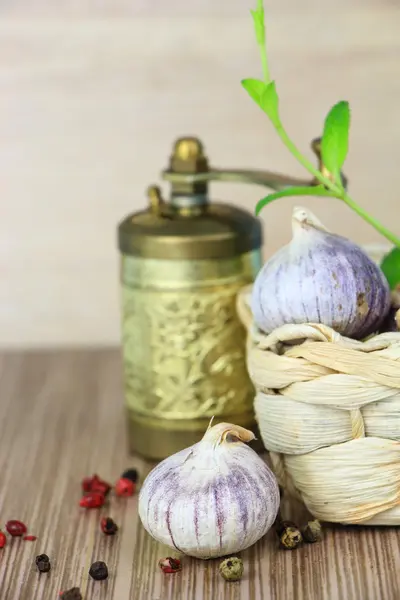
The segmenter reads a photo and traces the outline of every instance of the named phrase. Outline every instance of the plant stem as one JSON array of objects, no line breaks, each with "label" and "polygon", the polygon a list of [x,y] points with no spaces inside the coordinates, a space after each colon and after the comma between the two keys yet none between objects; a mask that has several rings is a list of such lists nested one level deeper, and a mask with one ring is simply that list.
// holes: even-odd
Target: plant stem
[{"label": "plant stem", "polygon": [[343,192],[341,199],[353,210],[367,222],[371,225],[379,232],[396,246],[400,248],[400,239],[392,233],[383,225],[373,217],[370,215],[360,206],[345,192]]},{"label": "plant stem", "polygon": [[332,181],[326,177],[307,159],[303,156],[294,143],[290,138],[284,128],[282,124],[278,124],[275,128],[279,136],[285,145],[297,160],[301,164],[321,183],[326,187],[337,195],[341,194],[341,189],[336,185]]},{"label": "plant stem", "polygon": [[270,81],[270,76],[266,49],[265,34],[264,10],[263,4],[263,0],[257,0],[257,10],[263,17],[263,23],[264,33],[262,41],[259,45],[260,52],[263,72],[264,80],[267,85]]},{"label": "plant stem", "polygon": [[395,245],[400,248],[400,239],[392,233],[383,225],[368,213],[360,206],[344,191],[327,178],[306,159],[297,148],[290,138],[281,124],[275,128],[279,136],[285,145],[297,160],[301,164],[321,183],[332,192],[339,199],[343,200],[347,205],[385,237]]},{"label": "plant stem", "polygon": [[[350,197],[342,187],[336,184],[329,179],[306,158],[302,154],[288,135],[281,122],[279,120],[278,124],[274,123],[273,124],[281,140],[291,153],[306,170],[313,175],[315,179],[325,186],[329,190],[339,199],[343,200],[349,207],[371,225],[379,232],[396,246],[400,248],[400,239],[389,231],[389,230],[369,214]],[[264,10],[263,0],[257,0],[257,13],[262,19],[262,35],[257,36],[257,39],[260,51],[264,78],[266,84],[270,83],[270,78],[266,48]]]},{"label": "plant stem", "polygon": [[262,64],[263,72],[265,83],[269,83],[270,81],[270,76],[268,67],[267,58],[264,51],[262,46],[260,46]]}]

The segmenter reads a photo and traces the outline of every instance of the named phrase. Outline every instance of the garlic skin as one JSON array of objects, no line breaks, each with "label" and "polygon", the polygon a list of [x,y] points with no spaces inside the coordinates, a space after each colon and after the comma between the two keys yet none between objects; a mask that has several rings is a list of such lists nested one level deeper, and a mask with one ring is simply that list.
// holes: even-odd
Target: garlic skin
[{"label": "garlic skin", "polygon": [[253,433],[241,427],[226,423],[220,423],[208,429],[200,442],[165,459],[152,470],[143,483],[139,497],[139,516],[144,527],[150,535],[158,541],[185,554],[202,559],[220,557],[238,552],[254,544],[272,527],[278,512],[280,501],[278,485],[274,475],[257,453],[244,443],[255,439]]},{"label": "garlic skin", "polygon": [[390,293],[387,281],[381,270],[360,247],[347,239],[329,232],[309,210],[297,206],[293,211],[292,220],[293,236],[291,242],[282,248],[265,263],[258,275],[253,287],[251,302],[251,309],[257,326],[267,334],[285,324],[320,323],[331,327],[344,336],[361,339],[370,334],[378,331],[389,310],[390,304]]}]

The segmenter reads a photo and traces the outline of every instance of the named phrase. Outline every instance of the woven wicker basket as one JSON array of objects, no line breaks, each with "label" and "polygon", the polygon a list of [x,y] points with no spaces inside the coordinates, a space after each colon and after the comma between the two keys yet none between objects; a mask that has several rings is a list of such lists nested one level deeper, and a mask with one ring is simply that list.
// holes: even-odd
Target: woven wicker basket
[{"label": "woven wicker basket", "polygon": [[277,329],[268,336],[261,333],[254,326],[249,306],[250,286],[243,289],[238,298],[238,312],[248,331],[248,346],[247,363],[249,372],[256,390],[255,411],[264,445],[270,452],[272,464],[281,487],[304,502],[311,514],[320,520],[346,524],[381,525],[400,525],[400,333],[388,333],[377,335],[363,342],[343,337],[328,327],[316,324],[286,325]]}]

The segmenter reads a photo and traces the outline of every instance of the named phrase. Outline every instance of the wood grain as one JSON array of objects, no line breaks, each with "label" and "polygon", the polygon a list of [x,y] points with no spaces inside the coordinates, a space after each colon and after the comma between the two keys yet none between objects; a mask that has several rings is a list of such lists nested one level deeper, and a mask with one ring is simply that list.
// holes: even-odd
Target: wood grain
[{"label": "wood grain", "polygon": [[[323,542],[290,552],[278,549],[272,533],[241,555],[245,565],[245,575],[241,582],[228,584],[218,574],[218,560],[204,562],[183,557],[182,573],[166,576],[157,567],[158,558],[172,553],[151,539],[137,520],[137,497],[127,500],[111,498],[108,508],[85,512],[78,507],[81,477],[96,472],[113,482],[127,466],[136,466],[144,476],[152,466],[126,454],[120,358],[117,351],[82,351],[7,353],[0,354],[0,503],[1,527],[10,518],[20,518],[39,539],[32,543],[13,538],[0,553],[0,600],[54,600],[60,591],[80,585],[85,600],[397,600],[400,595],[398,574],[400,566],[400,532],[395,529],[326,527]],[[103,560],[109,565],[110,577],[106,582],[89,581],[88,572],[91,561]],[[112,516],[121,527],[116,537],[107,537],[99,531],[99,519],[106,515]],[[51,557],[52,569],[49,574],[39,576],[34,565],[35,556],[43,551]],[[283,507],[284,517],[304,521],[306,514],[302,508],[286,501]]]},{"label": "wood grain", "polygon": [[[293,160],[263,116],[240,89],[241,78],[260,74],[259,58],[248,10],[255,0],[21,0],[0,0],[0,178],[1,192],[0,245],[0,345],[5,346],[100,345],[117,344],[119,336],[118,253],[116,247],[116,225],[126,214],[144,207],[146,186],[158,180],[160,170],[166,166],[174,138],[188,133],[200,135],[215,166],[270,168],[301,176],[304,171]],[[291,136],[312,160],[308,147],[311,138],[320,133],[326,110],[339,99],[348,98],[353,109],[351,149],[346,168],[353,196],[385,224],[397,228],[398,149],[400,145],[400,69],[399,4],[393,0],[266,0],[271,71],[279,83],[282,113]],[[307,198],[307,203],[332,229],[365,243],[383,241],[378,234],[339,202]],[[288,199],[270,206],[263,215],[266,254],[270,254],[289,239],[292,202]],[[251,209],[265,191],[241,186],[214,184],[211,196]]]}]

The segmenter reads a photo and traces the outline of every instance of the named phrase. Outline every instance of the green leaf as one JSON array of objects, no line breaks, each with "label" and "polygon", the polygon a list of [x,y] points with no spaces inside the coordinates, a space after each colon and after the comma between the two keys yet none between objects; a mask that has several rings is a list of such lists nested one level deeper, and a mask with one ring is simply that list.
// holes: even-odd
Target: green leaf
[{"label": "green leaf", "polygon": [[261,97],[264,90],[267,84],[262,81],[257,79],[253,79],[249,78],[250,79],[244,79],[241,83],[243,87],[248,93],[253,100],[261,107]]},{"label": "green leaf", "polygon": [[380,267],[387,279],[390,287],[393,291],[400,283],[400,248],[395,247],[384,257],[381,263]]},{"label": "green leaf", "polygon": [[325,120],[324,129],[321,144],[321,151],[322,161],[324,165],[334,176],[337,182],[340,183],[340,171],[345,161],[348,151],[348,145],[350,121],[350,110],[348,101],[340,101],[330,110]]},{"label": "green leaf", "polygon": [[265,45],[265,36],[264,13],[264,9],[258,9],[256,10],[250,10],[253,19],[255,32],[258,45]]},{"label": "green leaf", "polygon": [[250,96],[267,115],[275,126],[280,125],[279,110],[279,99],[276,90],[275,82],[265,83],[262,81],[255,79],[246,79],[242,81],[242,85]]},{"label": "green leaf", "polygon": [[273,201],[282,197],[299,196],[325,196],[334,197],[336,196],[322,185],[317,186],[308,186],[292,187],[281,190],[273,193],[260,200],[257,204],[255,209],[256,215],[259,215],[262,209]]},{"label": "green leaf", "polygon": [[276,126],[280,124],[279,109],[279,99],[276,90],[275,82],[271,81],[265,88],[261,96],[261,107],[263,111],[267,114],[274,125]]}]

